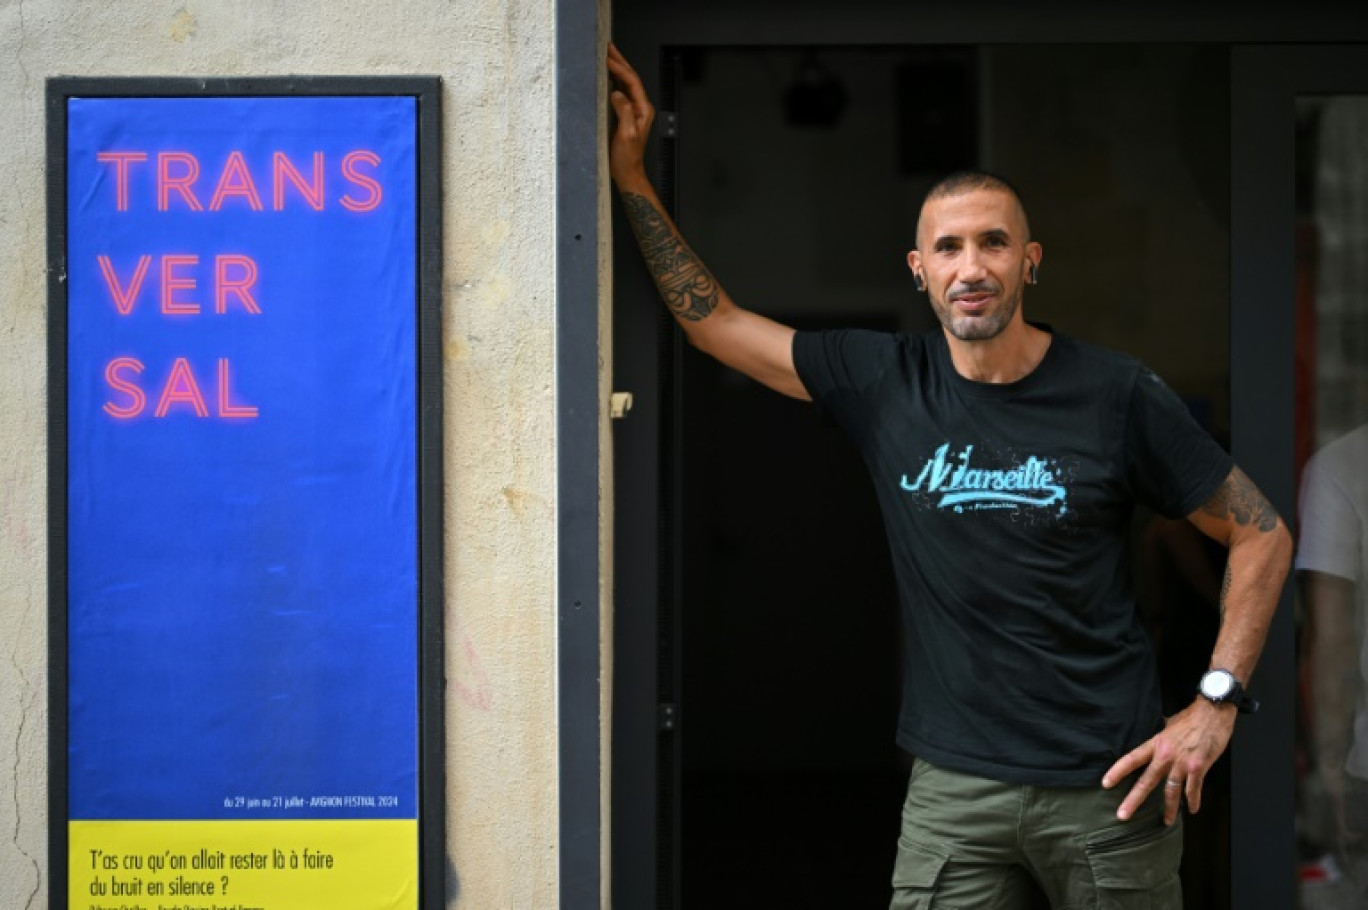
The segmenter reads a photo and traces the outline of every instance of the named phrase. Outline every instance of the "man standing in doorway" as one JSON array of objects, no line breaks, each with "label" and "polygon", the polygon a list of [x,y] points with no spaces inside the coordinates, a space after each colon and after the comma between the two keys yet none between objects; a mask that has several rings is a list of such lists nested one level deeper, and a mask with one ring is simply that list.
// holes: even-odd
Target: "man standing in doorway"
[{"label": "man standing in doorway", "polygon": [[[858,447],[873,477],[888,536],[904,616],[906,668],[897,742],[914,756],[894,874],[893,910],[931,905],[1024,909],[1043,892],[1053,907],[1091,907],[1143,891],[1153,907],[1180,907],[1181,802],[1200,808],[1204,776],[1230,741],[1237,714],[1255,707],[1243,691],[1262,648],[1290,560],[1290,537],[1273,508],[1160,379],[1131,358],[1083,344],[1023,317],[1024,288],[1037,280],[1043,249],[1033,240],[1019,195],[1004,179],[984,173],[959,173],[939,182],[926,196],[908,264],[918,290],[926,292],[942,329],[921,338],[859,331],[799,332],[736,305],[685,243],[645,176],[644,151],[654,112],[639,78],[615,47],[607,64],[614,83],[610,168],[627,216],[660,294],[693,346],[773,389],[826,409]],[[1136,504],[1188,521],[1230,549],[1221,598],[1222,626],[1199,697],[1166,722],[1161,713],[1153,656],[1135,608],[1128,573],[1128,522]]]}]

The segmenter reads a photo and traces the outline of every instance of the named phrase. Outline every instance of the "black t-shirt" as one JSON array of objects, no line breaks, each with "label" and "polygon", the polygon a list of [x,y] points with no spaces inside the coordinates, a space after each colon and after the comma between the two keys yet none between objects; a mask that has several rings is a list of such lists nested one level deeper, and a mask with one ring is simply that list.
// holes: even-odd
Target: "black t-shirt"
[{"label": "black t-shirt", "polygon": [[915,338],[856,330],[797,334],[792,347],[796,369],[808,391],[856,443],[871,473],[886,527],[904,615],[906,669],[897,742],[906,749],[938,765],[997,780],[1046,786],[1096,786],[1108,766],[1163,726],[1154,659],[1135,607],[1129,568],[1130,518],[1137,502],[1171,518],[1189,514],[1210,497],[1232,469],[1231,458],[1193,421],[1184,404],[1156,375],[1131,358],[1056,334],[1037,369],[1015,383],[986,385],[956,373],[942,331]]}]

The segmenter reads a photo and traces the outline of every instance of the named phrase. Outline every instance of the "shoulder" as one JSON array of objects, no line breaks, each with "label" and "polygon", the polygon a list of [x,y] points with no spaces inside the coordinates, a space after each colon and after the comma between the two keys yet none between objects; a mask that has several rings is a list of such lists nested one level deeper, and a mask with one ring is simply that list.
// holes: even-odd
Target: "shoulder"
[{"label": "shoulder", "polygon": [[1070,335],[1051,330],[1053,335],[1049,357],[1055,366],[1050,372],[1053,384],[1062,384],[1084,400],[1124,412],[1129,410],[1131,400],[1143,384],[1151,383],[1158,389],[1168,390],[1162,380],[1139,359],[1130,354],[1078,339]]},{"label": "shoulder", "polygon": [[864,367],[882,367],[909,357],[915,359],[924,355],[925,341],[919,337],[862,329],[838,329],[819,331],[799,331],[794,334],[793,349],[795,364],[801,373],[804,369],[844,366],[848,369]]},{"label": "shoulder", "polygon": [[1364,474],[1362,466],[1368,461],[1368,425],[1364,425],[1325,444],[1307,460],[1304,472],[1308,479],[1343,481],[1362,478]]},{"label": "shoulder", "polygon": [[1342,461],[1348,459],[1356,459],[1368,450],[1368,425],[1363,425],[1325,444],[1312,459],[1327,461]]},{"label": "shoulder", "polygon": [[1298,570],[1312,570],[1353,580],[1359,578],[1362,570],[1364,532],[1368,525],[1368,477],[1362,467],[1368,460],[1368,425],[1338,438],[1319,449],[1304,465],[1298,499],[1298,543],[1295,565]]},{"label": "shoulder", "polygon": [[828,330],[799,330],[794,335],[794,347],[804,346],[819,350],[844,352],[854,354],[887,355],[904,347],[909,343],[915,344],[921,340],[913,336],[865,329],[832,329]]},{"label": "shoulder", "polygon": [[916,337],[861,329],[798,331],[793,339],[793,360],[796,371],[809,393],[816,399],[829,399],[835,394],[865,393],[881,385],[889,378],[916,369],[916,362],[925,358],[925,340]]},{"label": "shoulder", "polygon": [[1130,354],[1079,339],[1063,333],[1054,332],[1053,345],[1058,346],[1058,352],[1076,368],[1086,370],[1100,378],[1131,382],[1146,374],[1162,382],[1141,360]]},{"label": "shoulder", "polygon": [[1057,336],[1057,341],[1062,341],[1075,370],[1085,377],[1090,386],[1099,390],[1111,392],[1122,406],[1128,408],[1141,402],[1149,402],[1156,406],[1177,408],[1187,413],[1188,405],[1172,386],[1143,360],[1132,354],[1066,336]]}]

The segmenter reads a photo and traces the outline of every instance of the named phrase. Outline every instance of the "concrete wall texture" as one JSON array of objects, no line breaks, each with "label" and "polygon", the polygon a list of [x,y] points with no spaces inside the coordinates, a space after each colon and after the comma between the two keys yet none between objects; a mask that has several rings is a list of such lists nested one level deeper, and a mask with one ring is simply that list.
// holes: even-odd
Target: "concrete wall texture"
[{"label": "concrete wall texture", "polygon": [[481,909],[556,906],[558,820],[556,680],[555,122],[555,0],[415,0],[381,3],[358,0],[0,0],[0,295],[0,741],[0,908],[34,908],[48,904],[47,813],[46,341],[44,80],[54,75],[437,75],[443,78],[444,294],[448,904]]}]

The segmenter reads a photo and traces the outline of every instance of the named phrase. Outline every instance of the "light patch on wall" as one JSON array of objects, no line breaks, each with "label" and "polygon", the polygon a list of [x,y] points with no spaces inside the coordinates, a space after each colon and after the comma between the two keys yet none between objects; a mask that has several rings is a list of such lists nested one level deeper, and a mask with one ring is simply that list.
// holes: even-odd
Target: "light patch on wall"
[{"label": "light patch on wall", "polygon": [[175,42],[182,43],[196,35],[197,29],[197,17],[186,8],[182,6],[172,18],[169,35]]},{"label": "light patch on wall", "polygon": [[511,511],[520,520],[525,518],[529,509],[536,509],[548,517],[555,515],[550,505],[544,498],[527,490],[512,486],[504,486],[501,491]]},{"label": "light patch on wall", "polygon": [[471,346],[466,338],[458,336],[448,340],[444,346],[444,359],[448,361],[463,360],[467,359],[470,355]]},{"label": "light patch on wall", "polygon": [[502,245],[508,238],[511,232],[511,224],[505,219],[491,219],[484,224],[482,232],[485,240],[492,246]]}]

